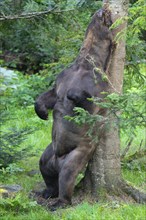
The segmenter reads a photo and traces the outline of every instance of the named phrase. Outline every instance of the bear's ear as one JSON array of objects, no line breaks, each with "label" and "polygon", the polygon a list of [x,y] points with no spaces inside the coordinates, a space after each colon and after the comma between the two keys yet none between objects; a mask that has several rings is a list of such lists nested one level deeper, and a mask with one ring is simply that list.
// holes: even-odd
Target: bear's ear
[{"label": "bear's ear", "polygon": [[46,120],[48,119],[48,109],[53,109],[56,102],[56,95],[55,88],[53,88],[53,89],[43,93],[38,97],[35,103],[35,111],[36,113],[41,119]]}]

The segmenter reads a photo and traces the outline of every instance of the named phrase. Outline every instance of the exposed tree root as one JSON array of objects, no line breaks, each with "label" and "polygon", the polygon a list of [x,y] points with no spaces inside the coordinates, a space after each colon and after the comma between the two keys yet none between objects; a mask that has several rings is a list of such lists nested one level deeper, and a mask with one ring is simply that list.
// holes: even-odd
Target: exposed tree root
[{"label": "exposed tree root", "polygon": [[146,203],[146,193],[145,193],[134,187],[129,184],[123,180],[123,181],[120,182],[120,187],[123,192],[130,196],[138,203]]},{"label": "exposed tree root", "polygon": [[[118,186],[113,189],[114,188],[106,189],[106,187],[101,190],[104,192],[105,192],[106,195],[110,195],[111,193],[117,197],[121,198],[122,201],[124,197],[124,201],[131,201],[143,204],[146,203],[146,193],[142,191],[141,191],[135,187],[131,185],[124,180],[120,180]],[[77,195],[78,194],[89,194],[87,195],[91,194],[91,190],[83,188],[83,182],[82,180],[76,188]],[[99,198],[100,201],[100,196],[97,196],[96,202],[97,202]],[[95,196],[93,195],[90,197],[94,199],[95,202]],[[97,195],[98,193],[98,188],[97,190]],[[126,195],[128,196],[126,200]],[[108,193],[106,194],[106,191]],[[103,195],[102,196],[103,198]]]}]

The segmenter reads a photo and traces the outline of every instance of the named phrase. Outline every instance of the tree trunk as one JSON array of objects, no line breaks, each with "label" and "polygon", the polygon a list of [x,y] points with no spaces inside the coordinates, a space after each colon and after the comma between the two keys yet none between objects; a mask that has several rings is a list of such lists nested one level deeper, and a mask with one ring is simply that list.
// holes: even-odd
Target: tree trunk
[{"label": "tree trunk", "polygon": [[[117,191],[122,178],[121,176],[120,155],[120,147],[119,130],[117,125],[116,127],[114,122],[115,120],[114,116],[111,116],[110,119],[109,128],[104,130],[104,135],[100,139],[93,156],[87,168],[84,180],[87,187],[87,190],[91,190],[92,195],[96,197],[98,192],[103,188],[107,190]],[[121,39],[121,40],[113,44],[115,45],[112,51],[109,63],[107,69],[106,73],[110,82],[109,91],[111,93],[115,92],[120,93],[122,92],[123,78],[124,67],[125,55],[125,39]],[[111,17],[113,22],[119,18],[123,18],[123,17],[127,16],[128,6],[128,0],[123,1],[123,0],[107,0],[103,2],[105,7],[111,10]],[[119,27],[112,31],[114,40],[117,34],[125,29],[127,24],[124,22]]]},{"label": "tree trunk", "polygon": [[[114,123],[116,122],[115,116],[111,115],[108,129],[104,129],[104,133],[102,134],[100,139],[97,145],[93,156],[91,160],[88,165],[83,181],[82,181],[85,187],[84,189],[88,192],[91,192],[92,197],[98,198],[98,193],[103,189],[107,191],[114,192],[125,193],[129,195],[137,202],[142,203],[146,202],[146,194],[131,186],[123,180],[121,175],[120,154],[120,141],[118,123]],[[106,72],[109,84],[109,93],[115,93],[122,94],[123,80],[124,67],[125,57],[125,39],[121,38],[115,43],[114,41],[114,46],[111,52],[110,59],[107,65]],[[119,18],[123,20],[122,24],[116,27],[112,32],[114,40],[118,34],[126,30],[127,25],[126,18],[128,10],[128,6],[129,0],[104,0],[103,3],[105,8],[110,10],[111,14],[112,22],[115,22]]]}]

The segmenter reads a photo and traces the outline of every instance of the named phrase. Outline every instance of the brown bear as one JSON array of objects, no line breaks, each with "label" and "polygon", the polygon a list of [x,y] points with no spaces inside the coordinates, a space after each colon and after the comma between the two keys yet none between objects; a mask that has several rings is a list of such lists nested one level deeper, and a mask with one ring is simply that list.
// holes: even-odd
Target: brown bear
[{"label": "brown bear", "polygon": [[45,120],[48,116],[48,109],[53,109],[52,143],[47,147],[40,159],[40,167],[41,173],[46,184],[46,190],[42,191],[42,196],[46,199],[50,197],[58,197],[58,200],[52,205],[52,209],[59,207],[63,207],[64,205],[71,204],[71,200],[75,184],[75,180],[80,171],[84,168],[92,156],[95,149],[95,144],[92,143],[90,138],[86,134],[88,127],[87,125],[77,126],[74,122],[66,120],[64,116],[68,115],[73,117],[74,113],[74,107],[80,107],[86,110],[91,114],[98,114],[101,109],[92,102],[87,99],[91,97],[96,97],[103,98],[103,93],[106,89],[109,83],[102,80],[102,75],[106,70],[111,51],[112,43],[112,36],[109,27],[111,25],[110,14],[107,17],[106,10],[102,9],[95,13],[87,29],[84,42],[78,57],[72,65],[61,72],[56,79],[55,86],[50,90],[40,95],[37,99],[35,105],[35,111],[39,117]]}]

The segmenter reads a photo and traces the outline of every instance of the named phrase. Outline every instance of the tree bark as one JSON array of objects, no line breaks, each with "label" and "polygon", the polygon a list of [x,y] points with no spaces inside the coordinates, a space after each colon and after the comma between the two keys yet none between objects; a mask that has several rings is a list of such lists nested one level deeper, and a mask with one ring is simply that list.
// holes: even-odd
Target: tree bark
[{"label": "tree bark", "polygon": [[[121,194],[125,193],[133,198],[136,202],[141,203],[146,203],[146,194],[133,187],[126,182],[122,178],[121,172],[120,157],[120,141],[118,124],[114,116],[110,114],[110,120],[108,129],[104,129],[104,131],[96,147],[93,157],[89,163],[83,181],[84,186],[86,186],[84,189],[89,192],[90,190],[92,197],[98,198],[98,193],[102,190],[109,192],[115,192]],[[122,94],[123,80],[124,67],[125,57],[125,39],[121,38],[117,43],[113,42],[115,47],[112,49],[110,59],[107,65],[106,72],[109,84],[109,93],[115,93]],[[127,25],[126,18],[128,11],[128,6],[129,0],[104,0],[103,3],[105,8],[110,10],[111,14],[112,22],[114,22],[119,18],[124,22],[112,31],[114,40],[119,32],[126,30]]]},{"label": "tree bark", "polygon": [[[86,184],[86,189],[91,192],[94,197],[96,197],[98,192],[103,188],[109,191],[117,191],[119,188],[119,184],[122,178],[121,176],[120,155],[120,146],[119,129],[117,123],[113,123],[116,119],[112,116],[110,116],[110,120],[109,127],[105,129],[104,133],[100,139],[95,151],[93,157],[88,165],[88,166],[84,180],[84,184]],[[109,87],[109,93],[122,93],[123,79],[124,66],[125,58],[125,39],[120,39],[117,43],[113,42],[114,44],[111,55],[108,65],[106,73],[109,81],[110,82]],[[113,24],[117,19],[127,17],[128,5],[128,0],[122,1],[124,0],[107,0],[103,2],[103,7],[108,8],[111,12],[111,16]],[[126,28],[126,22],[123,22],[122,24],[112,31],[113,39],[115,39],[118,33],[122,31]]]}]

